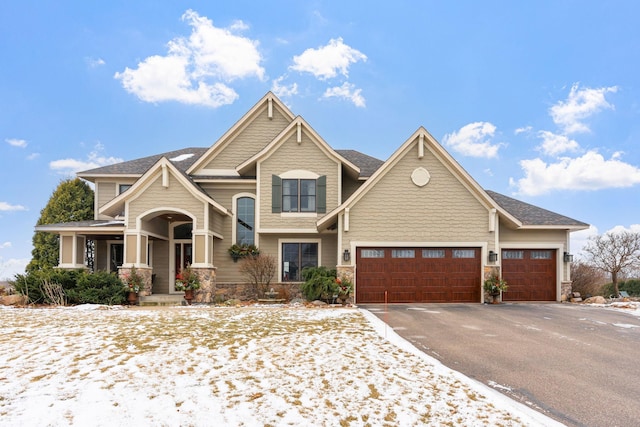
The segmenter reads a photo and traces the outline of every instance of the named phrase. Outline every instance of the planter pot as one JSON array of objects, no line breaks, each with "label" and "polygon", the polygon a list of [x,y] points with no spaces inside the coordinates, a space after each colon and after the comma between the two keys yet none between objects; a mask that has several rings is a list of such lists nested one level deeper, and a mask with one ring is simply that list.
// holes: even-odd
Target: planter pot
[{"label": "planter pot", "polygon": [[499,293],[497,294],[491,294],[492,298],[492,304],[500,304],[500,298],[499,300],[500,295]]},{"label": "planter pot", "polygon": [[184,291],[185,293],[184,298],[187,302],[188,305],[191,305],[192,301],[194,297],[194,290],[186,290]]},{"label": "planter pot", "polygon": [[128,292],[127,299],[128,304],[131,305],[137,305],[138,299],[138,294],[135,292]]}]

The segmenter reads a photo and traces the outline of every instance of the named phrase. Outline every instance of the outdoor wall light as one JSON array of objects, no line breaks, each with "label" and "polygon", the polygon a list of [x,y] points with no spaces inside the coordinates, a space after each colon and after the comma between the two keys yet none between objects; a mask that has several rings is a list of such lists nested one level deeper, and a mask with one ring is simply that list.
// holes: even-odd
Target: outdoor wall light
[{"label": "outdoor wall light", "polygon": [[497,253],[493,251],[489,251],[489,261],[492,262],[496,262],[498,259],[498,255]]},{"label": "outdoor wall light", "polygon": [[349,249],[345,249],[343,253],[343,260],[346,261],[350,261],[350,253]]},{"label": "outdoor wall light", "polygon": [[567,252],[564,252],[564,262],[569,262],[567,263],[573,262],[573,255]]}]

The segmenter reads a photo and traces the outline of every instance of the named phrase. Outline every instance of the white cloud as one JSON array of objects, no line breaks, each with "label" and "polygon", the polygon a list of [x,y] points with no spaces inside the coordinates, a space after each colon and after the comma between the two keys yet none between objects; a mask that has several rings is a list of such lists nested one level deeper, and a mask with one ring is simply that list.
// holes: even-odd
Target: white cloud
[{"label": "white cloud", "polygon": [[87,64],[90,68],[96,68],[104,65],[107,63],[101,58],[96,58],[87,57],[85,60]]},{"label": "white cloud", "polygon": [[0,211],[26,211],[27,209],[26,207],[19,205],[12,205],[6,202],[1,202],[0,200]]},{"label": "white cloud", "polygon": [[511,185],[516,186],[519,194],[534,196],[543,194],[556,190],[598,190],[608,188],[618,188],[629,187],[640,183],[640,168],[620,161],[620,153],[616,153],[608,160],[598,153],[592,150],[577,158],[562,158],[556,163],[547,164],[539,158],[528,160],[522,160],[520,164],[525,173],[525,177],[516,181],[511,179]]},{"label": "white cloud", "polygon": [[543,140],[543,144],[539,147],[542,152],[548,155],[557,155],[569,151],[575,151],[579,149],[579,145],[576,141],[571,139],[564,135],[560,135],[549,131],[540,131],[536,134]]},{"label": "white cloud", "polygon": [[476,157],[493,158],[497,156],[499,148],[505,144],[492,142],[496,129],[494,125],[488,122],[476,122],[463,126],[459,131],[444,135],[443,143],[461,154],[468,156]]},{"label": "white cloud", "polygon": [[26,148],[28,144],[26,141],[26,140],[21,139],[9,138],[4,140],[10,145],[16,147],[22,148]]},{"label": "white cloud", "polygon": [[39,157],[40,155],[40,153],[35,152],[33,153],[32,153],[27,156],[27,160],[33,160]]},{"label": "white cloud", "polygon": [[104,148],[102,144],[98,143],[90,153],[85,160],[68,158],[53,161],[49,163],[50,168],[64,175],[72,175],[78,172],[118,163],[123,161],[123,159],[115,157],[106,157],[102,155]]},{"label": "white cloud", "polygon": [[515,136],[516,135],[523,133],[528,133],[532,131],[532,126],[524,126],[526,127],[517,128],[514,132]]},{"label": "white cloud", "polygon": [[313,74],[317,79],[324,80],[336,77],[338,73],[348,78],[349,67],[354,63],[367,60],[367,56],[361,52],[345,44],[341,37],[336,39],[331,39],[327,45],[320,47],[316,49],[310,48],[306,50],[300,55],[293,57],[294,65],[290,66],[290,69],[300,72],[305,72]]},{"label": "white cloud", "polygon": [[616,86],[600,88],[596,89],[588,88],[581,89],[577,83],[572,86],[567,101],[561,101],[550,108],[550,114],[555,123],[561,127],[566,134],[582,132],[589,132],[589,126],[583,122],[584,120],[596,113],[606,109],[614,109],[613,105],[608,102],[604,96],[608,93],[614,93],[618,90]]},{"label": "white cloud", "polygon": [[3,249],[12,247],[12,243],[7,241],[8,242],[1,243],[0,245],[0,249]]},{"label": "white cloud", "polygon": [[327,89],[323,95],[323,98],[328,98],[335,97],[342,98],[348,100],[358,107],[362,108],[366,106],[365,98],[361,95],[362,89],[355,89],[355,85],[345,82],[342,86],[332,87]]},{"label": "white cloud", "polygon": [[0,256],[0,280],[11,280],[18,274],[24,274],[27,266],[30,261],[29,259],[21,259],[13,258],[5,260]]},{"label": "white cloud", "polygon": [[289,97],[298,94],[298,87],[297,83],[293,83],[289,85],[285,85],[281,84],[286,77],[287,76],[281,76],[273,81],[272,86],[272,91],[276,96],[281,97]]},{"label": "white cloud", "polygon": [[127,68],[121,73],[116,73],[114,77],[120,79],[124,88],[146,102],[176,101],[184,103],[216,107],[232,103],[238,98],[237,93],[226,84],[237,79],[256,77],[263,81],[265,70],[260,65],[262,57],[258,49],[258,42],[242,36],[237,33],[248,28],[242,21],[237,21],[227,28],[216,28],[210,19],[201,16],[193,10],[188,10],[181,18],[193,28],[189,38],[179,37],[168,42],[168,52],[166,56],[155,55],[147,58],[138,64],[136,69]]}]

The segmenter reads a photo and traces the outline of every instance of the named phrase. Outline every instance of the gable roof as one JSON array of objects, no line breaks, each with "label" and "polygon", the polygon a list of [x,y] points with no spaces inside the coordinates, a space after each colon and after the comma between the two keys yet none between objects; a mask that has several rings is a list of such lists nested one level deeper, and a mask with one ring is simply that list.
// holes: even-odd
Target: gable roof
[{"label": "gable roof", "polygon": [[347,200],[323,217],[318,220],[316,224],[319,229],[327,228],[343,210],[356,204],[386,173],[390,171],[412,145],[416,144],[420,150],[430,149],[440,162],[454,174],[461,184],[467,188],[471,194],[489,209],[494,208],[507,220],[519,228],[523,224],[515,217],[495,202],[467,172],[462,167],[435,139],[424,127],[420,127],[373,173],[371,177],[350,196]]},{"label": "gable roof", "polygon": [[297,131],[298,126],[303,129],[317,142],[319,147],[328,155],[347,167],[357,177],[360,173],[360,168],[329,146],[329,145],[301,116],[297,116],[287,127],[266,146],[259,152],[241,164],[237,166],[236,170],[242,175],[242,172],[250,168],[259,161],[269,156],[277,147],[281,145],[289,134]]},{"label": "gable roof", "polygon": [[166,157],[162,157],[137,180],[128,190],[120,194],[100,208],[99,212],[104,214],[116,216],[120,211],[120,207],[125,201],[134,197],[143,190],[149,181],[150,183],[158,170],[162,170],[164,174],[164,168],[168,168],[188,191],[195,197],[211,205],[216,210],[225,215],[231,216],[231,212],[212,198],[197,184],[187,175],[185,171],[180,170],[170,161]]},{"label": "gable roof", "polygon": [[[188,174],[192,175],[196,171],[201,168],[219,152],[225,148],[239,131],[250,123],[253,117],[264,108],[272,108],[276,107],[293,122],[295,116],[285,104],[272,92],[269,92],[261,99],[246,113],[221,137],[186,170]],[[231,165],[228,167],[232,168],[236,165]]]},{"label": "gable roof", "polygon": [[191,147],[182,149],[123,162],[93,169],[77,173],[78,177],[86,179],[117,175],[133,177],[138,177],[142,175],[162,158],[166,158],[179,170],[184,172],[207,151],[207,148],[201,147]]},{"label": "gable roof", "polygon": [[579,221],[527,203],[515,199],[487,189],[486,192],[495,202],[522,222],[523,227],[532,226],[559,227],[572,229],[576,230],[589,228],[589,224]]}]

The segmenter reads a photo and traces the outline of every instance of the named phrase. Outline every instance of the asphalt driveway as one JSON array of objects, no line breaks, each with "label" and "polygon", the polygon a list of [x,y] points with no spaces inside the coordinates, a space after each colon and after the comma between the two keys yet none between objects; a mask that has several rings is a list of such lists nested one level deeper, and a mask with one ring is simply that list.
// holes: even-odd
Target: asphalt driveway
[{"label": "asphalt driveway", "polygon": [[640,421],[640,317],[604,308],[580,305],[552,303],[544,304],[507,304],[498,305],[476,304],[398,304],[361,306],[378,316],[399,334],[423,351],[439,360],[445,365],[494,388],[524,403],[569,426],[636,426]]}]

